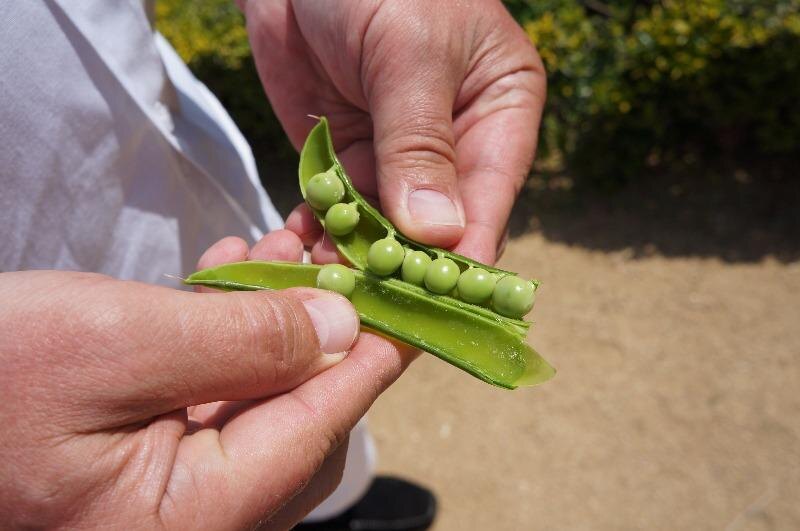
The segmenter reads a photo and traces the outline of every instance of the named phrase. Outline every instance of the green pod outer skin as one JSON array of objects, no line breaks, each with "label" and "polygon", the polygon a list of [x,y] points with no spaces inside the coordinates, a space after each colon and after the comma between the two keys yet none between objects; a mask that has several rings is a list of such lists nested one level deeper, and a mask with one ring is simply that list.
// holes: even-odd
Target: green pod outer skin
[{"label": "green pod outer skin", "polygon": [[[356,284],[350,299],[357,311],[363,325],[435,355],[486,382],[506,389],[539,384],[551,378],[556,372],[536,351],[526,344],[524,332],[493,316],[492,312],[479,313],[456,305],[396,279],[382,279],[355,269]],[[224,265],[196,272],[185,280],[186,284],[206,286],[226,290],[283,289],[293,287],[315,287],[317,275],[322,266],[309,264],[249,261]]]},{"label": "green pod outer skin", "polygon": [[[393,235],[404,246],[424,252],[433,258],[446,257],[456,262],[462,272],[471,266],[478,267],[501,276],[515,275],[515,273],[498,269],[446,250],[426,246],[409,239],[396,231],[392,223],[366,201],[354,187],[337,158],[333,146],[327,118],[321,117],[319,122],[309,134],[300,154],[299,173],[299,184],[304,200],[307,196],[306,188],[310,180],[317,174],[333,168],[344,184],[345,195],[342,201],[349,203],[355,201],[358,205],[360,220],[355,230],[344,236],[330,236],[339,251],[346,258],[357,268],[363,271],[367,269],[367,255],[371,244],[377,240]],[[324,227],[324,212],[309,206]],[[534,280],[534,285],[538,286],[538,282]]]}]

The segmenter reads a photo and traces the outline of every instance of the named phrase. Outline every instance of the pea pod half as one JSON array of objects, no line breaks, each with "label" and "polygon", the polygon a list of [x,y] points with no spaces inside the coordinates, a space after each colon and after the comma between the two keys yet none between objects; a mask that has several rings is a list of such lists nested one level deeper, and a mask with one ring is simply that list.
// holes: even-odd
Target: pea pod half
[{"label": "pea pod half", "polygon": [[[342,255],[348,259],[356,268],[364,271],[367,267],[367,257],[369,249],[373,242],[388,236],[396,239],[406,247],[424,252],[436,258],[446,257],[454,261],[462,271],[472,267],[478,267],[503,276],[516,274],[483,264],[453,252],[442,249],[429,247],[409,239],[398,232],[392,223],[366,201],[355,188],[336,156],[327,119],[321,116],[319,123],[312,129],[301,151],[299,169],[299,182],[302,195],[319,221],[325,226],[325,210],[317,209],[310,203],[307,190],[308,184],[315,176],[333,169],[343,182],[345,193],[341,202],[356,204],[359,212],[359,221],[354,230],[343,236],[336,236],[328,233]],[[532,281],[537,286],[538,281]]]},{"label": "pea pod half", "polygon": [[[355,269],[355,287],[349,297],[359,315],[363,325],[429,352],[489,383],[508,389],[541,383],[554,376],[555,370],[526,343],[524,331],[498,318],[491,312],[475,312],[470,305],[459,306],[441,297],[434,296],[422,289],[393,278],[380,278]],[[316,265],[281,262],[262,262],[252,261],[228,264],[194,273],[184,282],[194,285],[201,285],[227,290],[281,289],[300,286],[315,287],[320,266]]]}]

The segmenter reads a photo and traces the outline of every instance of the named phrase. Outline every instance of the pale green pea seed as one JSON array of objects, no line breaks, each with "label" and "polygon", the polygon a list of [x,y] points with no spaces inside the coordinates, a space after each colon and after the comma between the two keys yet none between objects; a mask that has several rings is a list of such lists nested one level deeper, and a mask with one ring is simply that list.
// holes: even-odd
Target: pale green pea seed
[{"label": "pale green pea seed", "polygon": [[534,287],[532,283],[528,281],[512,275],[508,275],[497,281],[492,297],[492,305],[497,312],[508,317],[517,318],[521,318],[531,310],[534,302]]},{"label": "pale green pea seed", "polygon": [[326,213],[325,218],[325,226],[327,231],[331,234],[337,236],[344,236],[352,232],[359,222],[360,217],[356,204],[338,203],[330,207]]},{"label": "pale green pea seed", "polygon": [[449,293],[456,285],[459,277],[460,271],[456,263],[452,260],[448,258],[438,258],[431,262],[425,273],[424,281],[427,288],[434,293],[443,294]]},{"label": "pale green pea seed", "polygon": [[341,180],[332,169],[326,172],[317,174],[310,179],[306,188],[306,198],[309,204],[315,209],[324,211],[328,209],[333,205],[340,202],[345,194],[344,186]]},{"label": "pale green pea seed", "polygon": [[401,265],[403,261],[405,252],[401,244],[392,238],[384,238],[374,242],[368,250],[367,261],[368,268],[374,273],[382,276],[386,276],[395,272]]},{"label": "pale green pea seed", "polygon": [[459,277],[457,285],[459,297],[464,301],[475,304],[479,304],[488,300],[491,296],[495,287],[496,281],[494,275],[480,268],[470,268],[462,273]]},{"label": "pale green pea seed", "polygon": [[347,297],[351,295],[355,287],[355,276],[352,270],[341,264],[327,264],[320,269],[317,276],[317,288],[333,291],[339,293]]},{"label": "pale green pea seed", "polygon": [[423,286],[426,271],[432,260],[426,253],[421,251],[407,250],[402,264],[401,275],[403,281],[419,286]]}]

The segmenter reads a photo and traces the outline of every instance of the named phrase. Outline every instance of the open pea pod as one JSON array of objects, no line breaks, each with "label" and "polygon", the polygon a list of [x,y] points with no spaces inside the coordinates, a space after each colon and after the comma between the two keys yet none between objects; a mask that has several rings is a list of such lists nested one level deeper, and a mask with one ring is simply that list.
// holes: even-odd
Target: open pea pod
[{"label": "open pea pod", "polygon": [[[524,334],[488,315],[457,306],[426,293],[396,279],[384,279],[354,269],[355,287],[349,298],[356,309],[363,325],[408,344],[425,350],[491,384],[508,389],[537,384],[550,379],[556,371],[525,342]],[[321,266],[308,264],[251,261],[224,265],[196,272],[186,279],[186,284],[207,286],[227,290],[285,289],[291,287],[315,287]]]},{"label": "open pea pod", "polygon": [[[462,271],[474,266],[501,275],[514,275],[515,273],[502,270],[477,262],[469,258],[447,250],[429,247],[418,243],[399,233],[392,223],[366,201],[355,188],[336,156],[327,119],[321,116],[319,123],[312,129],[301,151],[299,169],[299,182],[302,195],[307,200],[307,186],[312,177],[333,168],[343,182],[345,189],[345,196],[342,202],[356,203],[360,216],[359,223],[353,231],[344,236],[335,236],[329,233],[325,235],[332,239],[340,253],[359,269],[363,270],[367,269],[367,255],[372,242],[391,235],[407,247],[424,252],[434,257],[446,257],[452,259]],[[325,226],[325,212],[309,206],[319,221]]]},{"label": "open pea pod", "polygon": [[[319,123],[310,131],[301,153],[299,168],[299,183],[301,192],[309,207],[323,226],[325,226],[325,210],[316,209],[308,200],[308,185],[314,176],[333,169],[344,186],[344,196],[339,202],[354,204],[359,211],[359,221],[353,230],[344,235],[337,236],[327,231],[325,237],[331,239],[336,245],[339,252],[351,262],[353,266],[363,271],[368,268],[368,255],[371,245],[376,241],[389,236],[397,240],[406,247],[426,253],[433,258],[446,257],[454,261],[462,272],[472,267],[477,267],[495,274],[499,277],[517,274],[483,264],[464,256],[442,249],[429,247],[413,241],[399,233],[390,221],[366,201],[354,187],[336,156],[327,119],[321,116]],[[482,306],[467,303],[457,298],[445,295],[436,295],[422,289],[423,294],[436,297],[439,302],[447,303],[478,313],[515,329],[524,336],[531,324],[524,320],[500,315]],[[539,282],[532,279],[531,284],[537,289]],[[407,284],[409,290],[417,287]]]},{"label": "open pea pod", "polygon": [[[303,197],[324,227],[330,221],[325,233],[356,269],[336,265],[322,266],[280,262],[247,262],[230,264],[193,273],[185,283],[230,290],[278,289],[301,286],[329,288],[347,295],[358,312],[363,325],[398,340],[425,350],[491,384],[506,388],[536,384],[551,378],[556,371],[525,342],[530,323],[519,318],[531,309],[538,282],[521,279],[513,273],[494,268],[449,251],[428,247],[406,238],[357,192],[335,155],[327,120],[321,117],[319,124],[312,129],[301,153],[299,179]],[[424,253],[410,253],[409,249]]]}]

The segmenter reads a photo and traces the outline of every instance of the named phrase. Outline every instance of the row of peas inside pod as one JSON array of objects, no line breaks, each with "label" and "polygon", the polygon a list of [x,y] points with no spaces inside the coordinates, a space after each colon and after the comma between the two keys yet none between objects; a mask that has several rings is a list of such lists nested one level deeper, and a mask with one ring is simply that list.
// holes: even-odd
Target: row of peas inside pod
[{"label": "row of peas inside pod", "polygon": [[[371,243],[367,257],[368,270],[379,276],[389,276],[400,272],[400,278],[405,282],[425,288],[436,294],[455,296],[470,304],[489,305],[496,312],[507,317],[520,318],[529,312],[533,305],[535,286],[530,282],[513,275],[498,276],[479,267],[471,267],[462,272],[456,263],[449,258],[440,256],[434,259],[426,252],[405,247],[391,235]],[[360,219],[357,202],[342,203],[345,193],[344,185],[334,170],[330,169],[311,178],[307,187],[307,201],[313,208],[325,212],[325,226],[327,231],[336,236],[345,236],[354,230]],[[320,271],[317,282],[319,287],[336,291],[348,297],[354,288],[355,280],[352,271],[347,267],[332,263]]]},{"label": "row of peas inside pod", "polygon": [[370,271],[381,276],[393,275],[399,270],[401,279],[406,282],[423,287],[436,294],[455,296],[468,303],[479,305],[491,303],[491,307],[497,312],[508,317],[520,318],[529,312],[533,306],[535,288],[532,283],[513,275],[505,275],[498,279],[496,275],[478,267],[471,267],[462,272],[454,261],[446,257],[431,258],[426,252],[403,247],[392,236],[373,242],[369,250],[367,261]]}]

